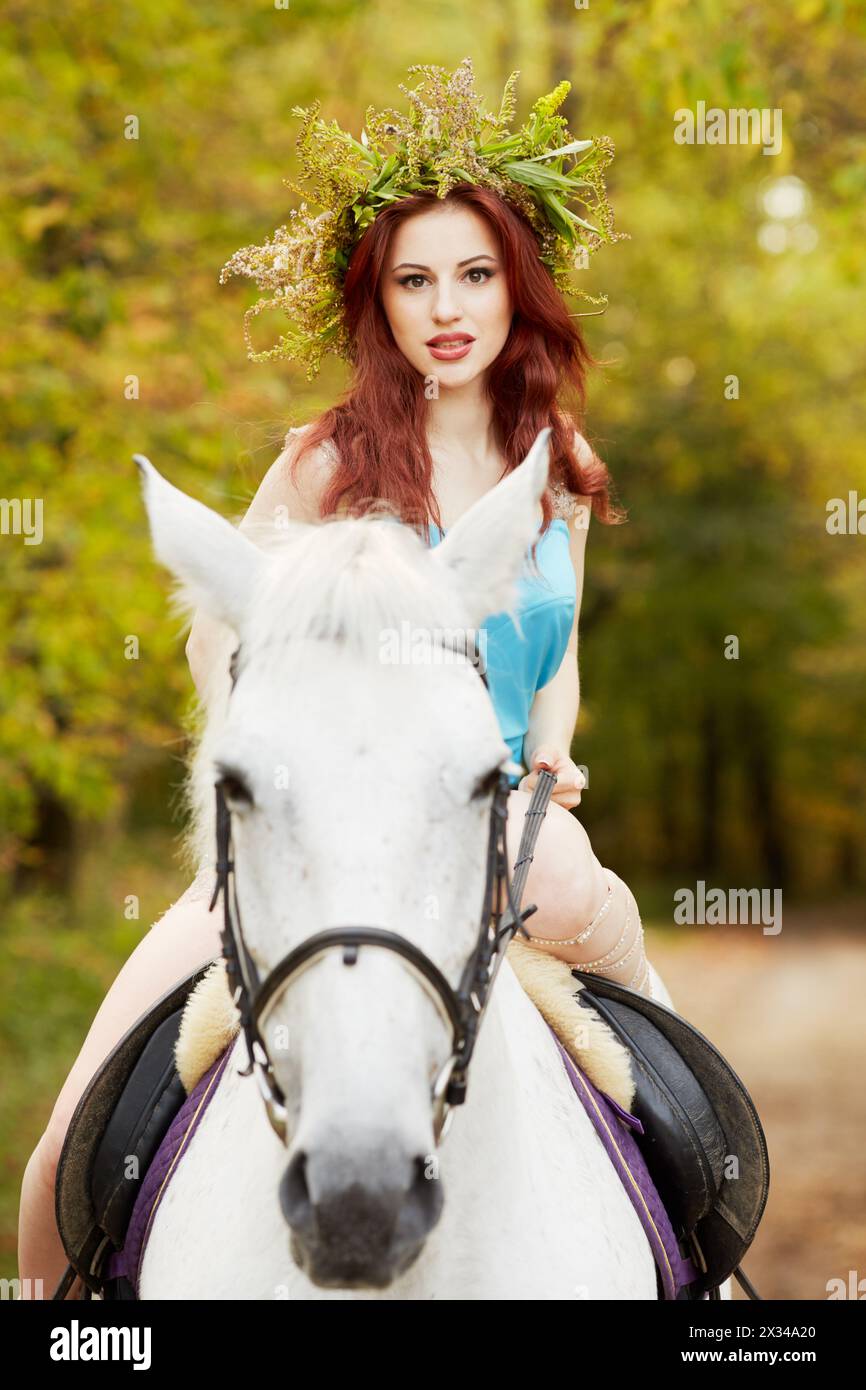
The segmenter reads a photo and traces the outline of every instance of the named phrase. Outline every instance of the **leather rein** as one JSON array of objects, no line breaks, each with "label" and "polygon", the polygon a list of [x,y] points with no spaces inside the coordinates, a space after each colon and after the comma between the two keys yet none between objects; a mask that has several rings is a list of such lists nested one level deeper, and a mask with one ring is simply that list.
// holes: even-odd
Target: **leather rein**
[{"label": "leather rein", "polygon": [[[465,1103],[469,1066],[492,987],[513,935],[518,931],[528,939],[523,923],[537,910],[534,904],[520,912],[520,903],[532,852],[557,777],[541,769],[526,815],[513,880],[509,872],[506,845],[507,807],[510,789],[508,773],[504,768],[499,774],[491,802],[484,897],[477,941],[455,989],[432,959],[410,940],[390,930],[368,925],[343,925],[324,929],[301,941],[262,979],[245,941],[237,901],[231,818],[219,780],[216,785],[216,887],[208,910],[212,911],[222,892],[224,913],[221,941],[230,986],[246,1042],[249,1063],[240,1074],[255,1076],[271,1126],[284,1144],[288,1144],[288,1118],[285,1097],[278,1083],[262,1033],[268,1015],[289,983],[335,948],[341,949],[343,965],[354,966],[361,948],[377,947],[397,954],[429,996],[451,1032],[451,1052],[435,1078],[431,1092],[436,1143],[447,1133],[453,1107]],[[238,648],[231,658],[232,690],[236,681]]]}]

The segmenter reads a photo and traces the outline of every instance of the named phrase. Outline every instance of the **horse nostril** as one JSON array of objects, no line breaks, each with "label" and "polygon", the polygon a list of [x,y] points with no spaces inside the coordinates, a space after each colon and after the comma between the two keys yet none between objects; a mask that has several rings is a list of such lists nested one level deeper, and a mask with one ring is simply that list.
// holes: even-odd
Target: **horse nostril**
[{"label": "horse nostril", "polygon": [[441,1214],[443,1203],[442,1185],[435,1172],[428,1173],[430,1155],[418,1155],[414,1162],[415,1173],[412,1185],[404,1203],[399,1224],[400,1235],[410,1244],[425,1237],[435,1226]]},{"label": "horse nostril", "polygon": [[312,1230],[313,1212],[307,1181],[307,1153],[300,1149],[291,1159],[280,1183],[279,1194],[281,1208],[285,1219],[290,1228],[301,1234],[307,1234]]}]

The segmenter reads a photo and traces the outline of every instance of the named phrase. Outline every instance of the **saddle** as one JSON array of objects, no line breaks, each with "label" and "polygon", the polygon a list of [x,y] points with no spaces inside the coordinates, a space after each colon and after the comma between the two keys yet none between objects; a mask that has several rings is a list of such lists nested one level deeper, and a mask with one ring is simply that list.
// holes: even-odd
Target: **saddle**
[{"label": "saddle", "polygon": [[690,1023],[660,1002],[604,977],[574,969],[570,973],[579,983],[578,1003],[600,1015],[628,1048],[636,1090],[630,1112],[643,1123],[644,1133],[638,1142],[677,1236],[701,1273],[688,1297],[718,1297],[719,1286],[732,1274],[752,1299],[759,1297],[739,1266],[754,1237],[766,1204],[769,1185],[769,1159],[764,1133],[753,1103],[743,1083],[714,1045]]},{"label": "saddle", "polygon": [[[637,1142],[683,1251],[700,1275],[678,1298],[718,1297],[719,1286],[733,1274],[751,1297],[758,1297],[738,1266],[752,1241],[765,1206],[769,1180],[767,1149],[759,1119],[745,1087],[719,1052],[697,1029],[664,1005],[597,975],[565,968],[575,980],[574,1000],[596,1025],[596,1038],[609,1027],[626,1049],[634,1085],[630,1110],[643,1131]],[[127,1277],[110,1275],[111,1256],[123,1248],[132,1213],[145,1176],[189,1091],[178,1073],[175,1051],[186,1001],[213,964],[208,962],[172,988],[126,1033],[92,1079],[73,1114],[59,1162],[56,1189],[56,1220],[70,1264],[54,1298],[64,1298],[77,1274],[89,1296],[132,1300],[137,1296]]]},{"label": "saddle", "polygon": [[209,968],[209,961],[170,989],[124,1034],[89,1082],[72,1116],[58,1163],[55,1192],[55,1218],[69,1264],[53,1298],[65,1298],[76,1276],[83,1281],[86,1298],[95,1295],[111,1299],[132,1299],[136,1295],[126,1281],[106,1278],[109,1255],[122,1248],[135,1201],[147,1172],[172,1121],[187,1096],[176,1068],[174,1052],[187,999]]}]

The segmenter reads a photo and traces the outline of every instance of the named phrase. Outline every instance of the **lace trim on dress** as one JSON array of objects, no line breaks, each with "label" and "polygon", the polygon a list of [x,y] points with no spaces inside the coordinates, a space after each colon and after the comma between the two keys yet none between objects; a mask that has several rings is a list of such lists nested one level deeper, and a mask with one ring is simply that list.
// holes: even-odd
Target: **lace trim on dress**
[{"label": "lace trim on dress", "polygon": [[548,489],[551,495],[554,516],[570,521],[581,506],[585,505],[579,497],[558,481],[550,483]]}]

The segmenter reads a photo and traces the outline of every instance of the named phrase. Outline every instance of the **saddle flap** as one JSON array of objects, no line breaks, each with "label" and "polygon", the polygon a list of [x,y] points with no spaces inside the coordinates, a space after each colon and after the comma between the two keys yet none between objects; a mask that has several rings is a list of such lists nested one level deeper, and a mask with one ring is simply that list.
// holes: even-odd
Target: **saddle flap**
[{"label": "saddle flap", "polygon": [[114,1106],[94,1159],[91,1186],[96,1221],[117,1247],[122,1246],[136,1197],[165,1132],[187,1095],[176,1070],[174,1052],[181,1021],[182,1009],[177,1009],[161,1023],[147,1042]]},{"label": "saddle flap", "polygon": [[[723,1165],[711,1206],[689,1233],[703,1268],[698,1290],[713,1291],[733,1273],[751,1244],[765,1207],[769,1188],[769,1161],[765,1136],[753,1102],[740,1078],[714,1045],[700,1031],[669,1007],[625,986],[596,975],[573,969],[572,974],[581,985],[581,999],[599,1008],[612,1003],[619,1007],[609,1010],[610,1020],[633,1049],[633,1033],[645,1066],[656,1073],[660,1095],[674,1090],[661,1073],[670,1066],[670,1055],[638,1019],[650,1022],[692,1074],[704,1100],[697,1098],[697,1111],[689,1117],[694,1135],[701,1140],[712,1132],[703,1101],[707,1101],[723,1136]],[[718,1149],[711,1136],[711,1146],[705,1157],[708,1172],[718,1173]],[[677,1089],[677,1100],[691,1109],[696,1092]],[[683,1080],[678,1061],[674,1074],[678,1088]]]},{"label": "saddle flap", "polygon": [[593,997],[592,1003],[630,1049],[636,1086],[632,1112],[644,1123],[645,1135],[644,1150],[653,1170],[654,1179],[679,1235],[689,1232],[711,1211],[724,1175],[725,1137],[714,1111],[693,1071],[652,1021],[622,1001]]},{"label": "saddle flap", "polygon": [[[97,1154],[118,1102],[150,1040],[163,1023],[175,1015],[178,1028],[183,1006],[189,993],[209,966],[208,962],[185,979],[177,983],[131,1026],[104,1060],[81,1096],[69,1124],[58,1164],[55,1188],[55,1220],[70,1264],[93,1291],[100,1291],[95,1269],[109,1245],[109,1236],[100,1223],[100,1216],[106,1214],[105,1191],[101,1195],[101,1211],[97,1210],[93,1192],[93,1178]],[[152,1082],[146,1089],[152,1099],[153,1089]]]}]

